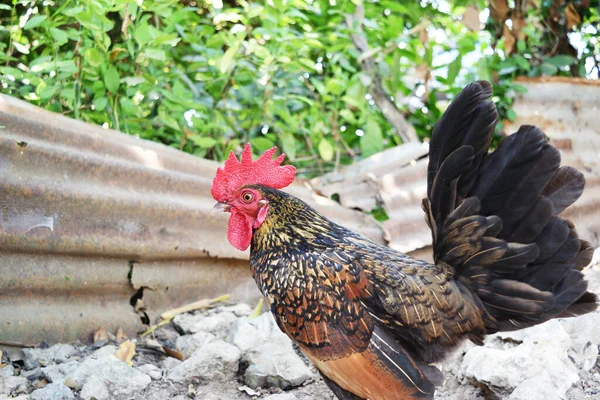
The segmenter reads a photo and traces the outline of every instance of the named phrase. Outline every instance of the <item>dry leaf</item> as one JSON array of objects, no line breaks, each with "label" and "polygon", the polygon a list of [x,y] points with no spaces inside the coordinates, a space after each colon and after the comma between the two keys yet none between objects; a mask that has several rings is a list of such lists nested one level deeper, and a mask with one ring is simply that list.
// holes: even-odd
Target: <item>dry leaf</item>
[{"label": "dry leaf", "polygon": [[508,5],[507,0],[490,0],[489,5],[490,3],[490,17],[499,22],[504,23],[508,17],[509,9]]},{"label": "dry leaf", "polygon": [[565,10],[567,23],[567,27],[570,31],[573,27],[579,25],[581,22],[581,17],[575,8],[572,2],[569,2]]},{"label": "dry leaf", "polygon": [[424,29],[419,32],[419,39],[421,43],[425,44],[428,42],[429,38],[427,29]]},{"label": "dry leaf", "polygon": [[462,17],[462,22],[469,30],[474,31],[479,31],[481,27],[479,16],[479,11],[476,6],[470,6],[466,8],[466,9]]},{"label": "dry leaf", "polygon": [[415,79],[423,81],[427,81],[430,75],[430,67],[425,63],[416,66],[414,75]]},{"label": "dry leaf", "polygon": [[105,328],[103,327],[99,327],[93,334],[93,339],[94,343],[98,342],[99,341],[108,340],[108,334]]},{"label": "dry leaf", "polygon": [[119,342],[121,342],[128,339],[126,335],[121,327],[119,327],[116,332],[116,340]]},{"label": "dry leaf", "polygon": [[524,29],[526,25],[526,22],[524,17],[517,17],[519,18],[514,18],[512,19],[513,23],[512,34],[517,40],[525,40],[526,38],[526,34]]},{"label": "dry leaf", "polygon": [[511,55],[514,48],[516,41],[516,40],[511,31],[505,23],[503,26],[504,48],[506,56]]},{"label": "dry leaf", "polygon": [[166,355],[170,357],[175,358],[182,361],[185,359],[185,356],[180,352],[172,349],[166,346],[162,346],[163,350],[165,351]]},{"label": "dry leaf", "polygon": [[136,353],[135,351],[136,345],[129,340],[124,341],[126,342],[121,343],[117,352],[113,355],[118,359],[126,363],[130,366],[134,365],[131,360],[132,360]]},{"label": "dry leaf", "polygon": [[112,61],[117,57],[120,52],[127,52],[127,49],[120,47],[115,47],[110,53],[109,59]]}]

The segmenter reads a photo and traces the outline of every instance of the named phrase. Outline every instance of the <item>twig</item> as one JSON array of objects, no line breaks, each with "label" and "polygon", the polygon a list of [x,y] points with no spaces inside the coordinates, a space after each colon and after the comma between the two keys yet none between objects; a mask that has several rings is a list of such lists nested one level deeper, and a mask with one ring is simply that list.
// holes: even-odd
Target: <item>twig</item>
[{"label": "twig", "polygon": [[181,307],[169,310],[161,314],[162,319],[159,323],[152,326],[142,333],[141,336],[144,337],[152,333],[157,329],[162,326],[168,324],[176,316],[182,313],[199,309],[203,309],[211,307],[214,303],[227,301],[231,296],[230,294],[226,294],[216,298],[210,299],[205,299],[192,303],[186,305]]},{"label": "twig", "polygon": [[167,311],[161,314],[161,319],[167,319],[172,318],[179,314],[199,309],[203,309],[208,308],[213,304],[219,302],[224,302],[228,300],[231,296],[230,294],[226,294],[219,297],[212,299],[203,299],[199,301],[192,303],[188,304],[184,306]]},{"label": "twig", "polygon": [[30,344],[27,344],[19,342],[8,341],[0,340],[0,346],[20,347],[21,348],[35,348],[35,346]]},{"label": "twig", "polygon": [[175,316],[161,320],[158,324],[152,326],[141,334],[142,335],[139,336],[144,337],[152,333],[157,329],[162,326],[168,324],[174,317]]},{"label": "twig", "polygon": [[356,49],[362,54],[359,57],[362,69],[370,76],[372,81],[371,87],[372,97],[384,116],[393,127],[401,138],[403,142],[418,142],[418,138],[413,128],[406,120],[403,115],[396,107],[388,95],[383,88],[381,78],[377,71],[377,66],[373,57],[373,52],[370,48],[362,29],[364,17],[364,7],[362,4],[356,6],[354,14],[346,14],[346,20],[347,26],[355,32],[350,35]]}]

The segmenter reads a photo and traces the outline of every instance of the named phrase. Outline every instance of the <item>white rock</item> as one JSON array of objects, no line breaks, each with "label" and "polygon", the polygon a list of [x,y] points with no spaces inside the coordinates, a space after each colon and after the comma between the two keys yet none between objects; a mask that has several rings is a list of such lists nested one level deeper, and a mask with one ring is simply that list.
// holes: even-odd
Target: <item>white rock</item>
[{"label": "white rock", "polygon": [[138,366],[137,369],[143,373],[149,376],[154,380],[160,380],[162,377],[162,371],[156,366],[152,364],[143,364],[145,365]]},{"label": "white rock", "polygon": [[33,392],[31,394],[30,400],[73,400],[75,397],[71,390],[66,386],[62,384],[50,383],[44,387]]},{"label": "white rock", "polygon": [[5,395],[0,394],[0,400],[30,400],[30,396],[28,395],[19,395],[15,397],[9,397]]},{"label": "white rock", "polygon": [[9,395],[13,393],[22,393],[26,388],[27,383],[27,379],[23,377],[19,376],[9,376],[0,378],[0,395]]},{"label": "white rock", "polygon": [[75,354],[77,350],[72,345],[66,344],[58,344],[45,349],[34,348],[32,349],[23,349],[25,368],[28,369],[33,369],[39,366],[39,361],[41,361],[45,364],[49,364],[54,362],[58,364],[65,362],[69,359],[71,355]]},{"label": "white rock", "polygon": [[187,359],[199,348],[205,344],[216,339],[214,334],[207,332],[201,331],[191,335],[186,335],[178,337],[176,343],[176,347],[183,352]]},{"label": "white rock", "polygon": [[[559,321],[553,320],[541,325],[519,331],[504,333],[486,339],[486,346],[472,348],[466,354],[461,365],[463,375],[504,391],[510,392],[527,380],[545,373],[550,377],[551,387],[559,396],[563,396],[572,385],[579,380],[578,372],[574,364],[569,359],[567,354],[570,344],[570,337]],[[511,344],[504,347],[493,343],[498,341],[499,336],[523,343],[517,345]]]},{"label": "white rock", "polygon": [[162,365],[163,370],[168,371],[170,371],[179,365],[182,364],[182,361],[171,357],[168,357],[163,360]]},{"label": "white rock", "polygon": [[223,307],[218,311],[221,312],[225,311],[227,312],[231,312],[237,316],[238,317],[243,317],[247,316],[251,314],[253,310],[248,304],[243,303],[239,303],[239,304],[228,306]]},{"label": "white rock", "polygon": [[543,372],[542,374],[528,379],[519,384],[509,397],[508,400],[561,400],[563,396],[557,395],[550,377],[547,373]]},{"label": "white rock", "polygon": [[599,311],[574,318],[569,318],[561,321],[562,325],[571,337],[571,341],[568,353],[570,357],[574,360],[578,368],[587,371],[591,370],[595,365],[599,355],[600,337],[600,312]]},{"label": "white rock", "polygon": [[0,377],[6,377],[13,376],[14,374],[14,368],[13,366],[9,364],[2,368],[0,368]]},{"label": "white rock", "polygon": [[265,313],[257,318],[252,319],[242,318],[237,321],[231,333],[231,342],[237,346],[242,352],[244,361],[249,364],[244,374],[245,383],[252,388],[263,387],[279,387],[283,389],[298,386],[313,377],[311,370],[294,351],[291,340],[280,331],[270,313]]},{"label": "white rock", "polygon": [[176,382],[190,381],[196,379],[204,382],[213,381],[221,381],[229,379],[233,379],[236,375],[239,367],[239,362],[241,354],[238,348],[228,343],[218,340],[208,343],[194,352],[191,357],[171,370],[167,377],[169,379]]},{"label": "white rock", "polygon": [[117,352],[118,348],[116,346],[112,345],[107,345],[98,349],[92,353],[89,357],[97,359],[107,357],[105,356],[113,355]]},{"label": "white rock", "polygon": [[231,312],[225,312],[211,315],[197,314],[181,314],[175,317],[173,321],[183,332],[190,333],[194,333],[202,331],[212,333],[220,333],[224,331],[228,331],[236,320],[237,318],[235,314]]},{"label": "white rock", "polygon": [[85,400],[93,398],[99,400],[111,398],[126,398],[134,395],[147,387],[151,383],[151,378],[147,375],[133,368],[122,362],[110,354],[101,358],[87,358],[71,373],[67,376],[78,384],[83,385],[80,397]]},{"label": "white rock", "polygon": [[282,393],[280,394],[273,394],[263,398],[265,399],[263,400],[297,400],[297,398],[294,394],[290,393]]},{"label": "white rock", "polygon": [[77,361],[70,361],[65,363],[60,364],[56,364],[50,365],[41,369],[43,375],[49,382],[54,383],[62,383],[66,380],[66,376],[73,372],[77,368],[79,364]]},{"label": "white rock", "polygon": [[107,386],[103,379],[94,376],[89,378],[83,386],[80,393],[80,397],[83,399],[98,400],[107,400],[111,398],[108,387]]}]

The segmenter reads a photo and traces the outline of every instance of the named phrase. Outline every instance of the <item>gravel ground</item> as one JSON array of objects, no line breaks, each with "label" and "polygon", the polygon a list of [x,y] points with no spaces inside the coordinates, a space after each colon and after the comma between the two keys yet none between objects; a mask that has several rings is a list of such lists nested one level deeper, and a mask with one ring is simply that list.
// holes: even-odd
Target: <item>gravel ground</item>
[{"label": "gravel ground", "polygon": [[[113,334],[98,329],[93,344],[79,342],[5,351],[0,364],[0,400],[14,398],[22,400],[119,399],[159,400],[172,399],[247,399],[256,398],[274,400],[332,400],[333,396],[310,363],[278,328],[269,313],[251,317],[252,308],[245,304],[222,304],[214,308],[181,314],[146,337],[126,338],[120,331]],[[600,398],[600,365],[598,358],[600,339],[600,311],[582,317],[552,321],[521,331],[493,335],[487,338],[484,347],[466,344],[440,365],[445,377],[444,384],[436,391],[436,399],[582,400]],[[596,266],[586,271],[592,289],[598,292],[600,288],[600,268]]]}]

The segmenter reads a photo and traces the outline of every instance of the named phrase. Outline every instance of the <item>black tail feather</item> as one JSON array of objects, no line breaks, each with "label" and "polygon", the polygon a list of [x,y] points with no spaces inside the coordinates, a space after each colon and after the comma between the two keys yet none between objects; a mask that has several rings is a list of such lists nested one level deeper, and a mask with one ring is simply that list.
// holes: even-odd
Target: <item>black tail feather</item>
[{"label": "black tail feather", "polygon": [[570,167],[560,167],[560,153],[553,147],[540,129],[533,126],[523,126],[514,134],[502,140],[496,150],[488,154],[488,148],[497,116],[490,100],[491,86],[485,82],[477,82],[468,86],[453,102],[435,128],[430,146],[430,162],[428,170],[428,198],[423,203],[427,221],[433,232],[435,260],[454,267],[456,278],[478,296],[492,318],[487,331],[520,329],[559,316],[578,315],[596,309],[597,297],[587,291],[587,285],[580,270],[589,264],[593,252],[589,243],[580,240],[573,225],[558,215],[581,196],[585,181],[581,173]]}]

